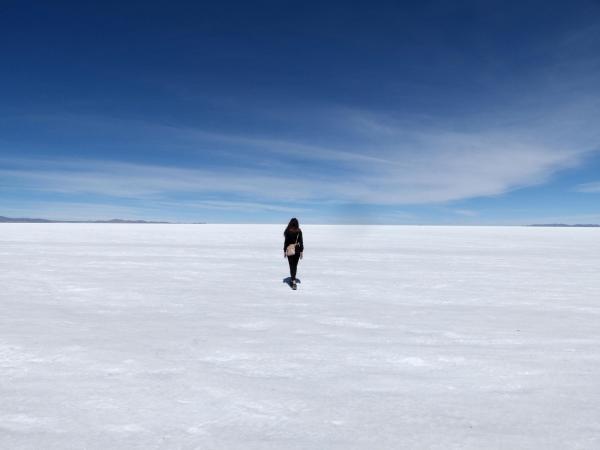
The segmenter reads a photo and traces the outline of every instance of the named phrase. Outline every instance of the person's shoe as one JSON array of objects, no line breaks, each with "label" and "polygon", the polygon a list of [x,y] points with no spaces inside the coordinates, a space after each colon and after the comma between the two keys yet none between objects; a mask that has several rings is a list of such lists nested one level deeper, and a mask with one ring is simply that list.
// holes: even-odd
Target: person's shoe
[{"label": "person's shoe", "polygon": [[293,280],[292,283],[292,289],[295,290],[297,289],[297,284],[295,280]]}]

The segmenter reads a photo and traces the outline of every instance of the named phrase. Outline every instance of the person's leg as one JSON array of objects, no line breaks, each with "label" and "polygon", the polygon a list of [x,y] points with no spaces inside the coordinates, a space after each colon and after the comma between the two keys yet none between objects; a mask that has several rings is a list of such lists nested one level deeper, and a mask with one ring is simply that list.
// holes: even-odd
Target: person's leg
[{"label": "person's leg", "polygon": [[296,270],[294,263],[294,257],[295,255],[291,256],[288,256],[288,260],[290,271],[290,275],[291,279],[290,282],[293,282],[295,278]]},{"label": "person's leg", "polygon": [[290,258],[290,266],[291,272],[292,282],[295,282],[296,280],[297,269],[299,258],[299,254],[296,254],[291,257]]}]

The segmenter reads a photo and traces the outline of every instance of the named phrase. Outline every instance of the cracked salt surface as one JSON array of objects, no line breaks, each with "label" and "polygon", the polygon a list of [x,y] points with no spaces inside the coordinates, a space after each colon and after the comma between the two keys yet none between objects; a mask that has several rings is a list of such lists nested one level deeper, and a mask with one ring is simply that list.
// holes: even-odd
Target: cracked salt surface
[{"label": "cracked salt surface", "polygon": [[293,291],[281,281],[290,274],[281,255],[282,227],[266,225],[1,224],[0,229],[0,426],[0,448],[21,449],[47,448],[348,449],[597,449],[600,441],[600,230],[503,227],[368,227],[304,226],[306,250],[299,267],[300,289]]}]

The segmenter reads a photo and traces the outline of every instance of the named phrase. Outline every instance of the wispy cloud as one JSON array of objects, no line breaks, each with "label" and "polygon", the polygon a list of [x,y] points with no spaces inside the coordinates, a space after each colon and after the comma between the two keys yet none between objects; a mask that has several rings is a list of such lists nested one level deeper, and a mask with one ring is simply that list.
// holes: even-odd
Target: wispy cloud
[{"label": "wispy cloud", "polygon": [[480,214],[477,211],[464,209],[456,209],[451,211],[453,212],[453,213],[461,216],[472,217],[476,217]]},{"label": "wispy cloud", "polygon": [[28,159],[12,161],[13,168],[0,169],[0,175],[4,187],[68,194],[92,194],[131,199],[159,200],[187,193],[201,193],[207,196],[217,196],[223,194],[237,195],[246,199],[260,198],[274,200],[280,200],[317,198],[319,190],[324,188],[323,182],[299,188],[286,177],[258,171],[223,167],[209,170],[201,169],[188,169],[175,167],[90,160],[62,160],[54,161]]},{"label": "wispy cloud", "polygon": [[[383,204],[413,204],[441,202],[501,194],[511,190],[545,182],[558,171],[579,165],[589,152],[587,148],[555,148],[544,143],[512,134],[482,133],[463,133],[422,129],[417,131],[389,130],[374,144],[363,149],[351,144],[351,151],[327,150],[287,141],[237,137],[233,138],[241,152],[251,145],[256,159],[276,151],[292,152],[304,160],[301,164],[294,160],[275,161],[274,165],[240,167],[221,165],[194,168],[80,159],[0,159],[2,185],[31,190],[50,191],[65,194],[93,194],[134,199],[152,199],[171,198],[183,193],[202,194],[209,199],[225,194],[252,202],[279,201],[332,201]],[[324,161],[331,164],[326,172],[317,170]]]},{"label": "wispy cloud", "polygon": [[575,190],[579,192],[588,193],[600,193],[600,181],[596,182],[594,182],[584,183],[577,186],[576,186]]},{"label": "wispy cloud", "polygon": [[156,202],[157,207],[165,206],[171,208],[182,208],[200,210],[208,210],[231,211],[251,213],[256,213],[257,211],[278,212],[292,214],[301,211],[307,211],[307,208],[302,208],[265,203],[219,200],[220,201],[207,200],[203,201],[174,202],[170,201],[166,202],[162,201]]},{"label": "wispy cloud", "polygon": [[308,164],[296,175],[273,173],[268,170],[231,168],[193,169],[115,162],[71,160],[51,162],[27,161],[27,167],[0,169],[3,185],[24,189],[67,194],[92,194],[133,199],[159,199],[175,197],[179,194],[190,193],[216,197],[225,194],[254,202],[261,201],[300,202],[305,201],[334,201],[382,204],[412,204],[449,201],[484,195],[497,195],[511,189],[542,182],[557,170],[577,164],[579,154],[555,153],[534,148],[521,149],[517,146],[484,154],[469,149],[466,143],[464,149],[449,150],[432,154],[410,154],[385,166],[365,165],[345,168],[343,177],[334,172],[328,175],[311,175]]}]

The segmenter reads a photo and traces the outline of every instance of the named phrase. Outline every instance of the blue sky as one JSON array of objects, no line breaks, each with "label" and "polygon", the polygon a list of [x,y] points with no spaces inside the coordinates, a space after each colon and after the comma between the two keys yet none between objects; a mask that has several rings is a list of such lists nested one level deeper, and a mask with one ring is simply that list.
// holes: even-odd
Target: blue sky
[{"label": "blue sky", "polygon": [[304,223],[521,224],[541,222],[600,223],[600,5],[597,1],[317,2],[140,2],[1,2],[0,9],[0,215],[76,219],[124,218],[189,222],[285,222],[294,215]]}]

